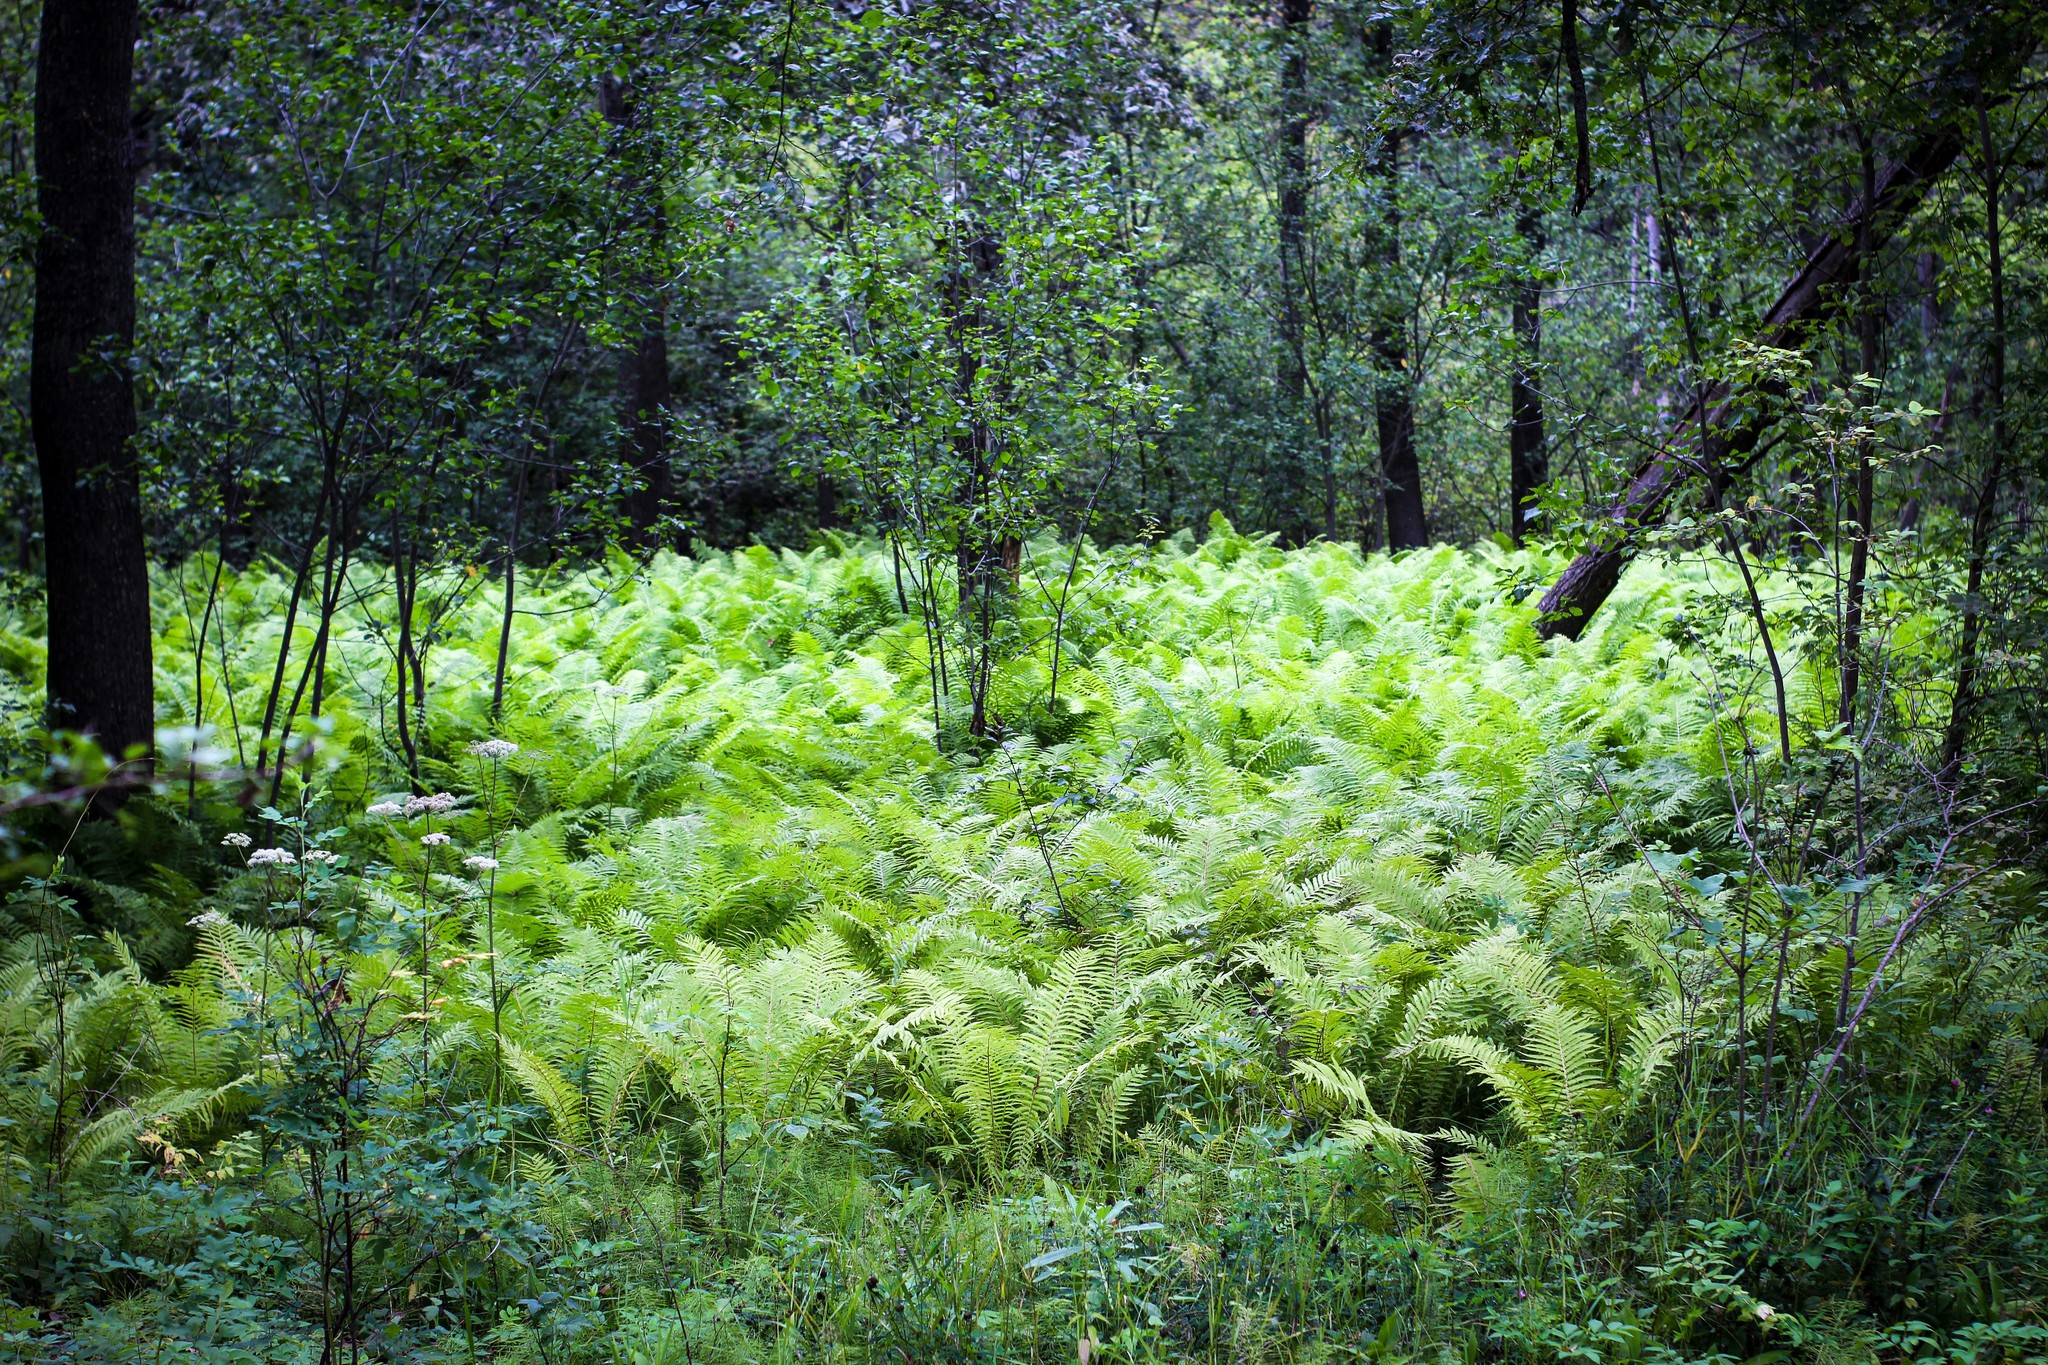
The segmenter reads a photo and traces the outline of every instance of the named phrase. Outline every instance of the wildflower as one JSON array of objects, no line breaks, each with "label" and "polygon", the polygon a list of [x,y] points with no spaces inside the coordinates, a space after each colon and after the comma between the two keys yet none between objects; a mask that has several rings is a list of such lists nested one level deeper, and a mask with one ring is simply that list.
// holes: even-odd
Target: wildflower
[{"label": "wildflower", "polygon": [[247,863],[251,868],[278,866],[287,867],[296,865],[298,860],[291,851],[279,848],[265,848],[255,850],[248,856]]},{"label": "wildflower", "polygon": [[442,813],[453,809],[457,799],[450,793],[442,792],[427,796],[414,796],[407,799],[404,813],[408,816],[432,813]]},{"label": "wildflower", "polygon": [[405,807],[398,803],[386,801],[373,804],[367,808],[367,814],[378,817],[398,817],[405,814]]},{"label": "wildflower", "polygon": [[340,860],[339,855],[324,849],[311,849],[304,854],[302,861],[310,864],[315,863],[327,865],[337,864]]},{"label": "wildflower", "polygon": [[421,841],[422,846],[433,847],[445,845],[451,842],[451,836],[445,832],[435,831],[422,836]]},{"label": "wildflower", "polygon": [[188,926],[201,930],[226,926],[231,922],[217,910],[208,910],[188,920]]},{"label": "wildflower", "polygon": [[1758,1322],[1766,1322],[1776,1315],[1776,1310],[1766,1303],[1758,1302],[1755,1308],[1755,1315]]},{"label": "wildflower", "polygon": [[232,848],[248,848],[252,843],[251,837],[245,833],[237,832],[231,832],[223,837],[220,842],[224,846]]},{"label": "wildflower", "polygon": [[468,748],[473,755],[493,761],[501,761],[510,758],[520,750],[518,745],[506,740],[494,738],[472,743]]},{"label": "wildflower", "polygon": [[481,855],[475,855],[464,859],[464,865],[479,873],[492,871],[498,868],[499,864],[495,858]]}]

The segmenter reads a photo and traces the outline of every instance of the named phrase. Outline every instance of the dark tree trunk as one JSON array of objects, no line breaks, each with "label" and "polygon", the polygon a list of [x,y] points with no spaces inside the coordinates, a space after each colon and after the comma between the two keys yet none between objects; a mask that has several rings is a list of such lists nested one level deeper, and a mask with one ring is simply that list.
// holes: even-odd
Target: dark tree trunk
[{"label": "dark tree trunk", "polygon": [[1579,44],[1577,0],[1563,0],[1561,11],[1560,42],[1562,55],[1569,81],[1573,113],[1575,153],[1574,190],[1571,207],[1575,216],[1584,208],[1591,195],[1592,181],[1588,102]]},{"label": "dark tree trunk", "polygon": [[[1667,497],[1692,474],[1707,470],[1724,477],[1729,460],[1752,452],[1774,418],[1765,404],[1739,404],[1726,384],[1705,385],[1676,425],[1680,441],[1637,466],[1609,513],[1610,527],[1574,560],[1542,599],[1539,631],[1546,637],[1578,638],[1588,620],[1612,592],[1633,552],[1636,532],[1658,515]],[[1833,232],[1823,239],[1765,316],[1757,340],[1769,347],[1795,349],[1843,302],[1843,284],[1853,279],[1866,251],[1881,251],[1901,223],[1910,216],[1963,150],[1964,136],[1955,118],[1962,110],[1951,107],[1879,176],[1874,196],[1859,198]],[[2029,31],[2010,32],[1989,24],[1942,69],[1965,74],[1951,78],[1986,82],[1987,99],[2030,59],[2036,42]]]},{"label": "dark tree trunk", "polygon": [[[1510,319],[1516,347],[1514,367],[1510,379],[1510,429],[1511,537],[1520,546],[1527,532],[1534,528],[1539,490],[1549,477],[1545,429],[1539,374],[1541,343],[1541,282],[1533,267],[1518,282]],[[1531,211],[1518,218],[1517,230],[1529,244],[1532,254],[1541,250],[1544,242],[1539,216]]]},{"label": "dark tree trunk", "polygon": [[136,429],[130,356],[135,328],[134,191],[139,145],[132,123],[131,99],[138,10],[134,0],[49,0],[43,7],[37,63],[34,153],[41,229],[36,242],[30,404],[43,500],[48,618],[47,696],[51,724],[91,732],[115,757],[138,745],[146,755],[153,741],[153,692],[149,588],[137,465],[132,444]]},{"label": "dark tree trunk", "polygon": [[[1387,293],[1371,340],[1379,371],[1375,401],[1387,548],[1391,553],[1428,544],[1429,536],[1414,437],[1413,387],[1407,344],[1408,316],[1399,287],[1400,264],[1399,157],[1403,130],[1395,126],[1384,133],[1375,169],[1384,182],[1385,210],[1381,256]],[[1384,21],[1374,27],[1372,41],[1381,69],[1391,71],[1393,54],[1392,24]]]},{"label": "dark tree trunk", "polygon": [[628,295],[640,329],[634,346],[621,360],[622,422],[628,440],[627,459],[635,484],[621,505],[634,545],[651,546],[658,522],[672,507],[674,489],[669,447],[668,418],[672,394],[667,330],[667,300],[659,269],[654,264],[666,251],[666,219],[659,155],[643,102],[621,81],[608,75],[600,84],[600,109],[614,130],[615,158],[620,167],[619,188],[627,221],[625,226],[642,258],[631,267]]},{"label": "dark tree trunk", "polygon": [[1285,544],[1302,545],[1314,536],[1308,508],[1307,396],[1308,384],[1302,291],[1307,287],[1307,225],[1309,176],[1307,142],[1310,117],[1308,81],[1308,31],[1313,15],[1313,0],[1281,0],[1282,44],[1277,211],[1278,260],[1277,371],[1281,441],[1269,495],[1275,522]]},{"label": "dark tree trunk", "polygon": [[1991,450],[1972,518],[1964,597],[1964,615],[1956,652],[1957,672],[1942,748],[1940,773],[1944,781],[1952,781],[1959,771],[1979,702],[1984,583],[2010,435],[2005,404],[2007,357],[2007,323],[2002,234],[2003,163],[1992,139],[1988,113],[1981,101],[1977,110],[1984,181],[1987,270],[1992,315],[1987,350],[1986,397],[1991,417]]}]

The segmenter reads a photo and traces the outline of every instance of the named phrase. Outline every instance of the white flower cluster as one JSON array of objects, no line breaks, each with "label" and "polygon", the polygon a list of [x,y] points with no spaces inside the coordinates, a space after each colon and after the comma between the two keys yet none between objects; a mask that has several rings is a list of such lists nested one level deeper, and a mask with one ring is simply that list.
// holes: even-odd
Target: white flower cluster
[{"label": "white flower cluster", "polygon": [[237,832],[231,832],[224,836],[220,842],[223,846],[238,849],[251,847],[252,842],[251,837],[245,833]]},{"label": "white flower cluster", "polygon": [[468,750],[474,755],[494,762],[509,759],[519,751],[519,745],[506,740],[495,738],[472,743]]},{"label": "white flower cluster", "polygon": [[399,817],[405,814],[404,808],[400,803],[386,801],[373,804],[367,808],[367,814],[374,817]]},{"label": "white flower cluster", "polygon": [[420,842],[424,847],[435,847],[445,845],[451,842],[451,837],[447,832],[435,831],[422,836]]},{"label": "white flower cluster", "polygon": [[409,817],[423,814],[444,813],[455,808],[456,798],[450,793],[442,792],[427,796],[413,796],[408,798],[405,804],[404,813]]},{"label": "white flower cluster", "polygon": [[315,863],[329,865],[337,864],[340,860],[338,854],[324,849],[310,849],[303,856],[303,862],[310,864]]},{"label": "white flower cluster", "polygon": [[475,855],[464,859],[464,865],[479,873],[491,871],[497,869],[499,865],[498,861],[494,858],[482,855]]},{"label": "white flower cluster", "polygon": [[298,860],[291,851],[279,848],[265,848],[255,850],[248,856],[247,863],[251,868],[264,867],[287,867],[296,865]]},{"label": "white flower cluster", "polygon": [[231,922],[217,910],[208,910],[188,920],[187,926],[202,930],[218,927],[225,927]]}]

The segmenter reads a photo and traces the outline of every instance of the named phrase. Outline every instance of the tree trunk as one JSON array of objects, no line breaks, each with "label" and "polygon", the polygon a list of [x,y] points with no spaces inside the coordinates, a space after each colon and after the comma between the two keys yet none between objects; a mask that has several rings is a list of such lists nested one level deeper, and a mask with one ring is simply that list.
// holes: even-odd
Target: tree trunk
[{"label": "tree trunk", "polygon": [[1309,180],[1307,142],[1309,111],[1307,34],[1313,15],[1313,0],[1281,0],[1282,46],[1277,214],[1278,257],[1277,372],[1281,442],[1269,499],[1284,544],[1303,545],[1314,535],[1308,513],[1306,430],[1308,387],[1302,291],[1307,285],[1307,219]]},{"label": "tree trunk", "polygon": [[132,444],[136,429],[130,354],[135,335],[134,190],[139,145],[132,126],[131,98],[138,11],[134,0],[50,0],[43,6],[37,62],[34,153],[41,228],[36,241],[30,408],[42,491],[48,624],[47,693],[50,724],[92,733],[113,757],[139,747],[146,758],[153,740],[153,688],[148,575],[137,464]]},{"label": "tree trunk", "polygon": [[[1510,532],[1514,543],[1521,546],[1528,531],[1534,527],[1539,490],[1549,477],[1543,409],[1538,371],[1541,347],[1541,282],[1533,264],[1518,282],[1510,319],[1516,348],[1510,383]],[[1544,244],[1539,215],[1530,210],[1518,219],[1517,230],[1535,254]]]},{"label": "tree trunk", "polygon": [[[1384,270],[1383,287],[1388,291],[1371,339],[1379,371],[1375,400],[1387,550],[1394,552],[1427,545],[1429,537],[1414,437],[1413,388],[1407,345],[1408,316],[1399,293],[1400,260],[1399,155],[1403,130],[1397,126],[1384,132],[1375,168],[1383,181],[1386,206],[1381,259]],[[1381,70],[1392,71],[1393,26],[1384,20],[1373,29],[1373,44]]]},{"label": "tree trunk", "polygon": [[1987,351],[1986,397],[1991,414],[1991,450],[1972,519],[1964,596],[1964,615],[1957,650],[1957,674],[1941,754],[1940,775],[1945,782],[1953,780],[1960,768],[1979,700],[1980,650],[1984,618],[1982,594],[1992,535],[1996,525],[1996,507],[2010,435],[2005,408],[2007,321],[2003,260],[2002,215],[2003,165],[1992,140],[1988,112],[1980,102],[1978,116],[1984,179],[1985,235],[1992,322]]},{"label": "tree trunk", "polygon": [[[1774,418],[1760,405],[1738,406],[1727,384],[1705,385],[1675,426],[1682,440],[1638,465],[1609,513],[1610,528],[1579,554],[1542,599],[1539,632],[1545,637],[1578,638],[1588,620],[1612,592],[1633,552],[1636,531],[1657,515],[1668,495],[1693,472],[1723,470],[1730,458],[1751,452]],[[1822,240],[1764,318],[1757,341],[1768,347],[1797,348],[1843,301],[1842,283],[1853,278],[1865,251],[1880,252],[1896,229],[1920,204],[1936,181],[1960,155],[1965,140],[1950,110],[1880,175],[1874,195],[1858,199],[1832,233]],[[1979,59],[1946,66],[1999,87],[2031,57],[2036,41],[2030,32],[2010,34],[1991,24],[1973,41]]]},{"label": "tree trunk", "polygon": [[607,75],[600,84],[600,111],[614,130],[615,156],[620,167],[619,188],[627,225],[643,258],[630,267],[629,300],[637,315],[639,332],[632,349],[621,360],[622,423],[627,436],[627,461],[635,483],[621,504],[632,543],[645,548],[655,541],[657,523],[672,508],[673,478],[669,449],[668,417],[672,395],[666,322],[667,298],[657,263],[666,249],[666,219],[660,161],[643,103],[622,80]]},{"label": "tree trunk", "polygon": [[1561,52],[1568,78],[1573,112],[1575,154],[1574,187],[1571,208],[1574,216],[1581,212],[1591,196],[1592,180],[1588,101],[1579,44],[1577,0],[1563,0],[1561,8],[1560,40]]}]

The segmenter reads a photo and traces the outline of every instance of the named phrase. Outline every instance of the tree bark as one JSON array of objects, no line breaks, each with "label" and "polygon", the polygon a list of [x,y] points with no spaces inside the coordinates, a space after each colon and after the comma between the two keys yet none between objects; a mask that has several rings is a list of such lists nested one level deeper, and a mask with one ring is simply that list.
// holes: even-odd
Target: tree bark
[{"label": "tree bark", "polygon": [[[1541,348],[1541,282],[1533,266],[1518,282],[1512,309],[1511,325],[1516,346],[1515,362],[1510,379],[1510,429],[1511,537],[1518,547],[1533,526],[1540,488],[1549,478],[1543,408],[1538,371]],[[1532,211],[1520,216],[1516,228],[1534,253],[1541,250],[1544,242],[1539,215]]]},{"label": "tree bark", "polygon": [[37,64],[34,153],[41,227],[36,241],[30,403],[43,503],[48,630],[47,693],[50,724],[92,733],[115,758],[138,746],[146,759],[153,741],[153,688],[148,573],[134,437],[136,424],[130,355],[135,329],[134,190],[140,147],[132,125],[133,54],[139,27],[136,0],[47,0],[42,12]]}]

